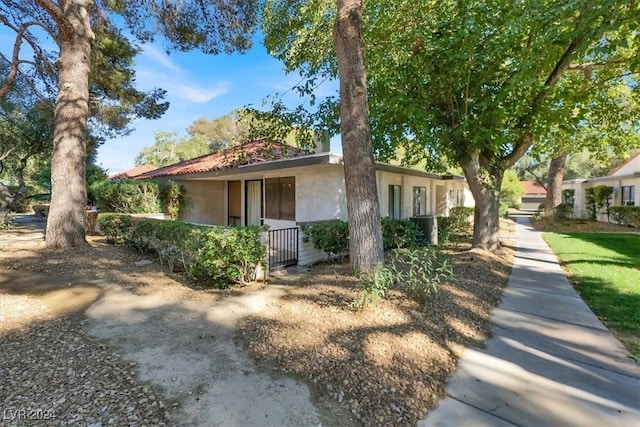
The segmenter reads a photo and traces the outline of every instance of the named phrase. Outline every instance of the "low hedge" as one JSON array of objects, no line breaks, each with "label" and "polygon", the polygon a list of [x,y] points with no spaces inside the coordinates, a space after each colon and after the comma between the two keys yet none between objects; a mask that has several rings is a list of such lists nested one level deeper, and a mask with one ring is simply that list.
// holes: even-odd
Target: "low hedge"
[{"label": "low hedge", "polygon": [[164,265],[165,261],[171,271],[178,270],[184,271],[190,279],[218,288],[226,288],[235,283],[244,283],[254,279],[257,266],[264,263],[266,256],[266,249],[261,240],[261,227],[241,227],[235,228],[198,226],[176,221],[169,221],[133,218],[127,215],[106,213],[97,216],[100,229],[110,242],[122,244],[135,248],[140,251],[156,253]]},{"label": "low hedge", "polygon": [[640,228],[640,206],[613,206],[609,208],[611,219],[618,224]]},{"label": "low hedge", "polygon": [[[349,231],[347,222],[340,220],[331,220],[327,221],[320,221],[301,228],[304,234],[303,241],[308,242],[312,242],[315,248],[326,253],[331,257],[336,256],[340,257],[347,253],[348,249],[348,243]],[[415,224],[408,220],[397,220],[386,217],[381,218],[383,244],[384,250],[421,246],[425,240],[422,230]]]}]

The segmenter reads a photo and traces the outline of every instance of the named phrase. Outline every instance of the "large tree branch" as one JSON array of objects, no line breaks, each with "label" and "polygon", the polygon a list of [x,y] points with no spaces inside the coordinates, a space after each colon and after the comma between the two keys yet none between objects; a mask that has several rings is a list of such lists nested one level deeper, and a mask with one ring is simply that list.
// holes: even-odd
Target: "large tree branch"
[{"label": "large tree branch", "polygon": [[525,170],[532,175],[535,179],[536,183],[543,187],[545,190],[546,192],[547,190],[547,186],[544,180],[535,173],[532,168],[528,167],[526,167]]},{"label": "large tree branch", "polygon": [[73,37],[73,27],[64,14],[64,12],[58,4],[51,0],[35,0],[35,2],[43,8],[56,23],[61,32],[65,38],[69,38]]},{"label": "large tree branch", "polygon": [[[42,65],[46,67],[51,65],[46,55],[42,50],[40,46],[30,33],[29,28],[33,26],[38,26],[47,32],[51,37],[55,39],[55,35],[50,28],[40,21],[35,20],[24,23],[18,27],[12,24],[5,15],[0,14],[0,23],[15,32],[16,36],[11,59],[7,58],[4,54],[0,53],[0,57],[6,60],[9,65],[9,72],[5,80],[0,87],[0,98],[4,97],[9,91],[15,82],[17,76],[20,72],[19,67],[20,64],[30,64],[39,72],[44,73],[47,71],[42,69]],[[21,46],[25,40],[33,50],[36,62],[21,60],[19,57]],[[43,63],[38,66],[38,62]]]},{"label": "large tree branch", "polygon": [[16,37],[13,48],[12,55],[10,62],[10,68],[7,77],[0,88],[0,98],[3,98],[9,91],[12,87],[17,76],[20,63],[19,55],[24,36],[30,26],[38,24],[34,21],[33,21],[22,24],[19,28],[15,28],[7,19],[4,15],[0,15],[0,22],[13,29],[16,31]]},{"label": "large tree branch", "polygon": [[503,159],[507,167],[513,166],[518,159],[524,155],[534,142],[533,135],[531,131],[531,123],[534,117],[550,94],[552,88],[556,86],[563,74],[571,64],[571,58],[573,54],[583,46],[587,38],[587,31],[585,30],[575,36],[559,59],[540,90],[531,103],[531,107],[529,111],[521,120],[519,126],[523,131],[522,135],[515,145],[512,151],[507,155]]}]

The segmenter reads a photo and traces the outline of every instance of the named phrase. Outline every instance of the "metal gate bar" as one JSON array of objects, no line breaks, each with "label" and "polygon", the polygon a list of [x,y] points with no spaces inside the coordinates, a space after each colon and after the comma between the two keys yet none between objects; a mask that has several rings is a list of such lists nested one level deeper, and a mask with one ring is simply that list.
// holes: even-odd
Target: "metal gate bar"
[{"label": "metal gate bar", "polygon": [[287,267],[288,266],[297,265],[298,261],[298,228],[296,227],[283,229],[273,230],[268,230],[269,269],[270,271]]}]

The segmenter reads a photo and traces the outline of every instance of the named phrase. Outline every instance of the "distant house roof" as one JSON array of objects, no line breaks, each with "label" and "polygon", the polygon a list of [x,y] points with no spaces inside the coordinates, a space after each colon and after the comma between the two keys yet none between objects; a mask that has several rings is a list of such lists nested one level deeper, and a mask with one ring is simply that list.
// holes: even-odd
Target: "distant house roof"
[{"label": "distant house roof", "polygon": [[521,181],[522,184],[525,190],[525,194],[529,196],[534,195],[546,195],[546,190],[540,185],[537,182],[533,181]]},{"label": "distant house roof", "polygon": [[126,171],[113,174],[109,175],[108,179],[112,180],[129,179],[136,177],[140,175],[157,169],[155,166],[145,164],[133,168]]},{"label": "distant house roof", "polygon": [[236,146],[214,153],[209,154],[157,169],[141,174],[136,177],[138,179],[166,177],[210,172],[240,166],[298,157],[308,154],[306,151],[282,143],[266,140],[260,140]]}]

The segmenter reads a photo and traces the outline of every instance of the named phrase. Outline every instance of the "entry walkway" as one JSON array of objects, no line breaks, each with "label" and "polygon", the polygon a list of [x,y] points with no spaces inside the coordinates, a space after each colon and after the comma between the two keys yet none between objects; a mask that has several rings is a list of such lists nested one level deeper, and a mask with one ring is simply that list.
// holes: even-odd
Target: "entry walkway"
[{"label": "entry walkway", "polygon": [[516,260],[501,303],[493,312],[493,334],[483,349],[468,349],[463,355],[458,371],[448,384],[447,397],[419,426],[598,426],[640,426],[640,366],[630,358],[627,351],[614,336],[610,334],[570,285],[553,254],[538,232],[530,226],[528,218],[518,218],[516,233],[517,247]]}]

